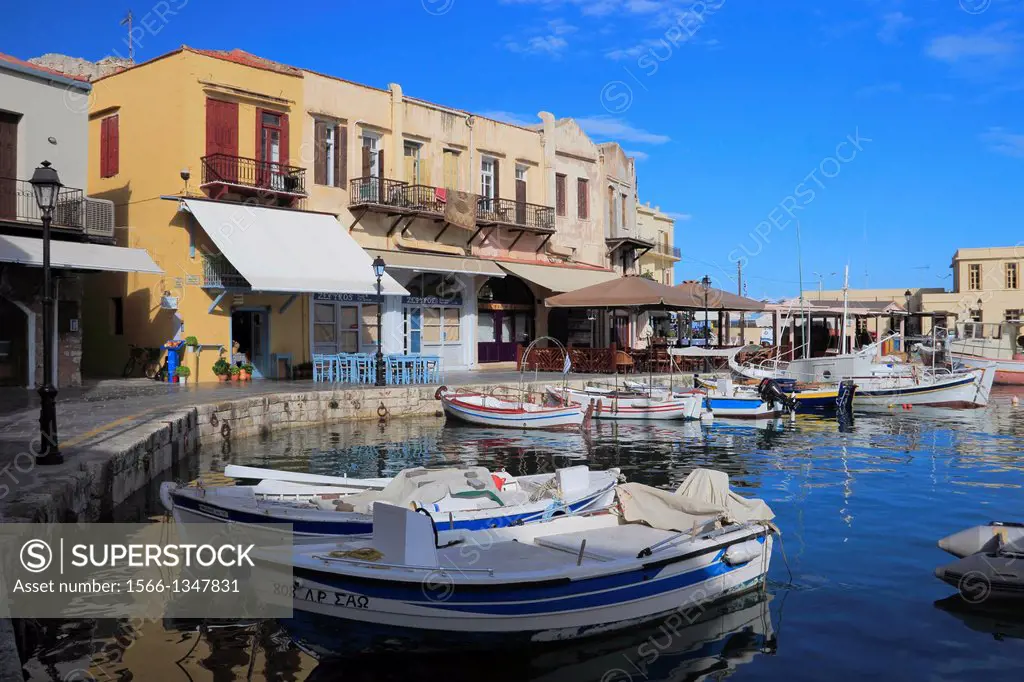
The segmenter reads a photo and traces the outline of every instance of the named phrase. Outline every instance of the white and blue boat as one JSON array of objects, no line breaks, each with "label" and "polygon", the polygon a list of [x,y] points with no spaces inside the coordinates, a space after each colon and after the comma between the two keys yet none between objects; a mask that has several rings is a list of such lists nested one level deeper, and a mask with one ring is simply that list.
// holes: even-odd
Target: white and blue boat
[{"label": "white and blue boat", "polygon": [[674,494],[634,483],[617,487],[622,512],[565,516],[526,525],[462,533],[446,531],[426,515],[390,505],[375,506],[373,538],[265,551],[258,559],[272,569],[276,565],[287,584],[267,586],[279,595],[282,588],[291,589],[294,616],[282,622],[298,645],[318,658],[331,658],[341,640],[358,638],[366,652],[387,648],[413,651],[463,651],[470,647],[493,648],[522,643],[567,641],[611,632],[713,603],[763,586],[768,569],[774,532],[771,510],[761,501],[742,498],[729,491],[727,474],[697,469]]},{"label": "white and blue boat", "polygon": [[[178,523],[239,523],[272,527],[290,524],[296,537],[307,538],[369,535],[373,530],[374,505],[383,504],[425,509],[440,527],[452,530],[475,530],[535,521],[551,516],[604,509],[613,504],[620,470],[591,471],[586,465],[558,469],[553,473],[514,477],[503,471],[493,473],[483,467],[407,468],[393,478],[362,479],[279,473],[277,480],[266,478],[256,485],[208,487],[167,482],[161,485],[160,496],[164,505]],[[262,470],[242,468],[246,474]]]},{"label": "white and blue boat", "polygon": [[712,412],[716,418],[753,419],[773,419],[794,408],[794,404],[782,392],[769,390],[764,386],[757,388],[735,385],[730,378],[721,378],[714,382],[705,382],[699,379],[697,384],[703,386],[704,398],[704,407]]}]

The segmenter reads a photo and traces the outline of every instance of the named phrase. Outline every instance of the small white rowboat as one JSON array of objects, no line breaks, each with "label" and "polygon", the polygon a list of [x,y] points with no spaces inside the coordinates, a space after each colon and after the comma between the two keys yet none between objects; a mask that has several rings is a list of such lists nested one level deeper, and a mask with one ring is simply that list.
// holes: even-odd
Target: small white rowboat
[{"label": "small white rowboat", "polygon": [[647,420],[700,419],[702,396],[694,395],[675,395],[651,393],[605,391],[591,388],[580,390],[548,386],[546,390],[551,399],[563,405],[575,405],[592,408],[592,417],[596,419],[634,419]]},{"label": "small white rowboat", "polygon": [[555,429],[580,430],[585,422],[588,414],[581,405],[549,406],[523,401],[513,401],[473,392],[452,392],[442,385],[434,396],[441,401],[445,414],[453,419],[481,426],[524,429]]}]

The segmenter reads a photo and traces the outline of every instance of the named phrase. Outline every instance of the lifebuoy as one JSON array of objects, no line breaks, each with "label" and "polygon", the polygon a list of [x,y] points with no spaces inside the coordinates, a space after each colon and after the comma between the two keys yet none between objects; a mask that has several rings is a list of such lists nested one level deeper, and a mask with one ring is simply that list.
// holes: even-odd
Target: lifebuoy
[{"label": "lifebuoy", "polygon": [[436,400],[440,400],[443,394],[448,391],[448,387],[445,385],[441,385],[435,392],[434,397]]}]

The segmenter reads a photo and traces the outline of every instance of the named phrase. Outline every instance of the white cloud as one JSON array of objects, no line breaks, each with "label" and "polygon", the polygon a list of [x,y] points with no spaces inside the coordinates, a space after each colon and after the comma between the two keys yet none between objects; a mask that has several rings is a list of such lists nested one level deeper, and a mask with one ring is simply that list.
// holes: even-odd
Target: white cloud
[{"label": "white cloud", "polygon": [[639,161],[645,161],[649,159],[649,155],[647,152],[636,150],[625,150],[626,155],[634,158]]},{"label": "white cloud", "polygon": [[589,135],[604,140],[633,142],[649,144],[663,144],[671,141],[669,136],[649,132],[636,127],[623,120],[609,116],[594,116],[575,119],[578,125]]},{"label": "white cloud", "polygon": [[1018,51],[1019,45],[1019,35],[1007,30],[1007,23],[997,23],[980,32],[944,35],[935,38],[930,42],[925,51],[928,56],[934,59],[951,64],[973,61],[989,61],[1003,59]]},{"label": "white cloud", "polygon": [[512,52],[525,54],[544,55],[555,58],[560,58],[569,45],[565,37],[576,32],[578,28],[559,17],[546,22],[543,27],[528,31],[521,37],[506,36],[501,43],[503,47]]},{"label": "white cloud", "polygon": [[492,110],[488,111],[479,112],[479,116],[507,123],[524,127],[529,127],[539,124],[539,119],[530,116],[526,114],[521,114],[500,110]]},{"label": "white cloud", "polygon": [[898,11],[885,14],[882,18],[882,24],[877,33],[877,37],[881,42],[891,44],[899,42],[899,35],[901,31],[909,26],[913,22],[912,18]]},{"label": "white cloud", "polygon": [[1024,134],[1010,132],[1000,127],[990,127],[988,131],[980,136],[987,145],[990,150],[996,153],[1017,158],[1024,158]]}]

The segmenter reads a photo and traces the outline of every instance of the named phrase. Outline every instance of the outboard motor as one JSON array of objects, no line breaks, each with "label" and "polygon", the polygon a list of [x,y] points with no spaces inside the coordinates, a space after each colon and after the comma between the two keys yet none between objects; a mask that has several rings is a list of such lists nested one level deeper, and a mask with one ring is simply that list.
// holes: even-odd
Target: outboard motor
[{"label": "outboard motor", "polygon": [[761,381],[758,388],[758,393],[762,401],[769,405],[775,402],[782,404],[785,410],[791,413],[795,413],[797,403],[796,399],[792,395],[785,392],[775,380],[766,378]]},{"label": "outboard motor", "polygon": [[841,432],[846,432],[850,430],[853,425],[854,420],[853,413],[853,406],[856,387],[855,383],[851,380],[847,379],[840,382],[836,403],[836,413]]}]

